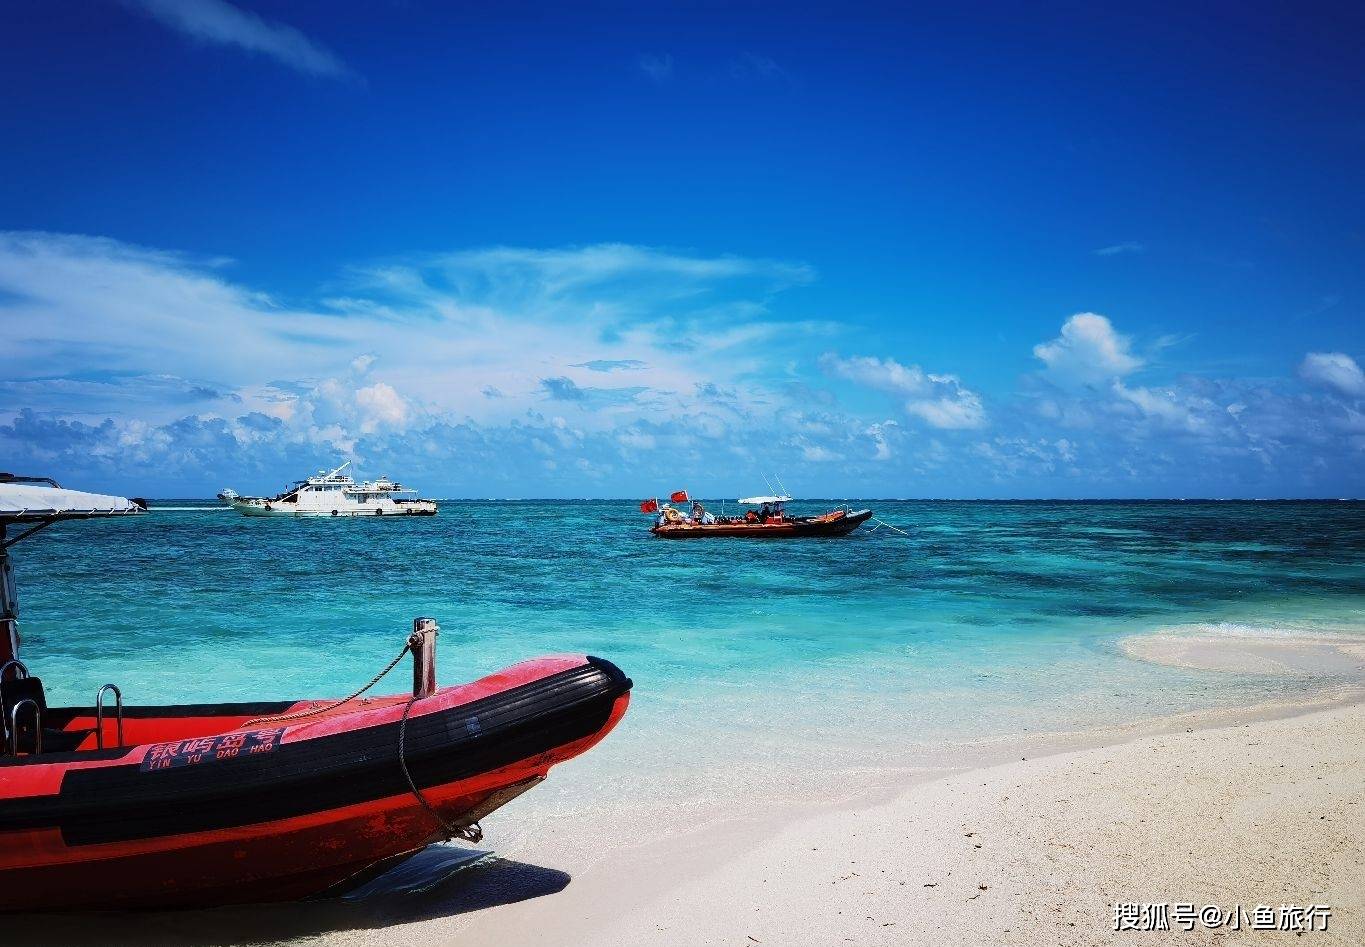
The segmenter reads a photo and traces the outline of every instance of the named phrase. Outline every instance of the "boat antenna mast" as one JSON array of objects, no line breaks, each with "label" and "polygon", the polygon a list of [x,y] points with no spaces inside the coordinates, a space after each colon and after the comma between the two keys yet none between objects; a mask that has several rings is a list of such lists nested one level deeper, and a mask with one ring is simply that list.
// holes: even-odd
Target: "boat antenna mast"
[{"label": "boat antenna mast", "polygon": [[[779,496],[789,496],[788,492],[778,476],[774,474],[771,482],[767,475],[762,473],[760,474],[766,485],[770,495]],[[776,482],[776,488],[774,488],[773,482]]]}]

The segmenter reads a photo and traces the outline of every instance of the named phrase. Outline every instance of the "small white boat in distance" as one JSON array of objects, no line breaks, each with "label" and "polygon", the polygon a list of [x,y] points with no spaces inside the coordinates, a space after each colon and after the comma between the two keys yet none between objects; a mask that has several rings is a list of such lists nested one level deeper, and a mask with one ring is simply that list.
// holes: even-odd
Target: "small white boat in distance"
[{"label": "small white boat in distance", "polygon": [[434,515],[438,512],[435,501],[416,498],[417,491],[383,477],[361,483],[342,473],[349,461],[329,472],[323,472],[296,483],[287,491],[270,498],[241,496],[228,487],[218,497],[245,516],[389,516]]}]

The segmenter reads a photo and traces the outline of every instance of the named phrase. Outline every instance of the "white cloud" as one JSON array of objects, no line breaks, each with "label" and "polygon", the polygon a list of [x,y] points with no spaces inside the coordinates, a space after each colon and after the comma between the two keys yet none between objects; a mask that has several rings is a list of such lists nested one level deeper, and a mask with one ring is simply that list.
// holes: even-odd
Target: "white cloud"
[{"label": "white cloud", "polygon": [[652,451],[657,447],[657,439],[651,434],[631,429],[627,429],[619,432],[616,436],[619,443],[627,452]]},{"label": "white cloud", "polygon": [[960,386],[954,376],[931,375],[928,377],[937,384],[950,385],[953,393],[938,398],[911,400],[906,402],[905,409],[909,414],[919,417],[934,427],[944,429],[975,429],[985,425],[986,417],[983,405],[978,395]]},{"label": "white cloud", "polygon": [[1126,241],[1120,243],[1100,248],[1093,251],[1094,255],[1104,257],[1126,254],[1136,254],[1145,252],[1146,247],[1143,243],[1134,241]]},{"label": "white cloud", "polygon": [[1365,396],[1365,373],[1351,356],[1338,352],[1310,353],[1304,359],[1299,368],[1300,375],[1306,380],[1350,396]]},{"label": "white cloud", "polygon": [[[1341,353],[1315,353],[1304,361],[1304,377],[1330,390],[1308,391],[1286,379],[1226,379],[1194,375],[1140,387],[1121,374],[1140,364],[1104,318],[1082,313],[1038,354],[1057,373],[1026,376],[1028,402],[1000,400],[991,437],[926,438],[925,428],[974,429],[987,423],[981,397],[954,377],[885,358],[823,356],[823,373],[889,395],[905,412],[896,422],[840,407],[836,393],[810,374],[812,349],[843,329],[829,322],[783,322],[769,308],[773,291],[812,278],[801,265],[615,245],[547,250],[507,248],[391,260],[350,272],[343,300],[287,305],[232,278],[232,264],[86,237],[0,231],[0,452],[14,466],[88,486],[154,495],[187,495],[225,485],[265,490],[304,470],[351,457],[364,472],[396,471],[446,495],[523,496],[544,490],[623,496],[659,480],[744,490],[754,469],[807,470],[812,490],[964,495],[1046,493],[1059,475],[1100,495],[1152,483],[1154,491],[1195,492],[1201,483],[1243,495],[1283,493],[1288,487],[1332,496],[1358,495],[1365,412],[1339,394],[1361,391],[1360,366]],[[1104,384],[1068,388],[1047,380],[1100,364]]]},{"label": "white cloud", "polygon": [[268,20],[223,0],[128,0],[164,25],[200,41],[235,47],[270,57],[283,64],[306,74],[333,79],[352,78],[354,74],[336,55],[291,26]]},{"label": "white cloud", "polygon": [[[773,290],[812,278],[807,267],[771,261],[678,255],[650,248],[608,245],[561,251],[500,248],[397,261],[353,271],[346,306],[287,307],[228,278],[229,265],[99,238],[28,232],[0,232],[0,316],[8,334],[0,355],[0,376],[15,386],[71,371],[72,379],[47,386],[47,401],[72,388],[67,403],[83,413],[102,410],[103,397],[76,398],[74,389],[94,370],[115,377],[126,392],[133,378],[158,376],[174,365],[186,395],[160,396],[163,421],[185,398],[207,399],[210,391],[244,398],[246,409],[284,414],[282,407],[323,379],[347,376],[386,383],[404,394],[419,385],[423,402],[489,419],[515,417],[542,397],[544,378],[564,378],[582,389],[605,374],[629,374],[631,386],[594,400],[623,404],[641,390],[694,392],[707,382],[730,393],[736,409],[753,403],[763,374],[786,376],[782,367],[808,336],[833,331],[830,323],[784,323],[771,318],[765,304]],[[149,396],[166,385],[144,384]]]},{"label": "white cloud", "polygon": [[730,72],[732,77],[739,80],[753,80],[790,85],[794,85],[794,76],[770,57],[745,51],[731,61]]},{"label": "white cloud", "polygon": [[896,431],[899,426],[896,421],[888,419],[882,422],[870,425],[865,429],[864,434],[873,441],[874,449],[874,459],[878,461],[889,461],[893,455],[893,451],[889,441],[889,435]]},{"label": "white cloud", "polygon": [[859,385],[901,397],[907,413],[924,421],[934,427],[945,429],[968,429],[982,427],[986,422],[985,411],[979,396],[967,388],[953,375],[928,373],[916,365],[903,365],[894,360],[867,356],[844,358],[834,353],[826,353],[820,360],[821,367],[829,374],[846,379]]},{"label": "white cloud", "polygon": [[459,291],[461,295],[495,291],[500,302],[509,294],[532,294],[545,301],[561,300],[572,294],[625,286],[649,291],[650,299],[695,298],[704,288],[728,281],[753,280],[773,290],[813,281],[815,271],[803,264],[734,256],[705,257],[651,247],[615,243],[577,247],[546,249],[503,246],[435,255],[357,273],[387,283],[390,291],[421,295],[442,287]]},{"label": "white cloud", "polygon": [[361,416],[361,431],[366,434],[382,429],[396,429],[400,430],[406,426],[408,420],[409,406],[393,387],[383,382],[379,382],[360,389],[355,392],[355,400]]},{"label": "white cloud", "polygon": [[1135,407],[1144,417],[1152,419],[1168,427],[1179,428],[1195,433],[1203,432],[1209,426],[1205,416],[1214,406],[1208,401],[1173,388],[1125,387],[1121,381],[1114,380],[1112,390],[1122,401]]},{"label": "white cloud", "polygon": [[1143,366],[1143,361],[1129,352],[1129,338],[1116,332],[1108,318],[1102,315],[1086,312],[1071,316],[1064,324],[1058,338],[1035,346],[1032,353],[1045,363],[1049,372],[1059,379],[1070,381],[1090,382],[1106,380],[1126,375]]},{"label": "white cloud", "polygon": [[8,343],[0,350],[0,378],[42,377],[55,371],[103,372],[116,377],[160,374],[170,365],[181,377],[221,381],[235,391],[281,378],[317,378],[348,369],[351,359],[387,334],[362,320],[278,306],[266,295],[229,282],[221,276],[222,264],[210,265],[179,255],[96,238],[52,234],[0,232],[0,289],[12,294],[0,303]]},{"label": "white cloud", "polygon": [[[186,438],[245,456],[305,457],[304,468],[369,449],[389,436],[412,437],[414,452],[435,450],[423,433],[443,424],[468,423],[510,438],[552,404],[590,437],[608,437],[613,455],[621,450],[613,434],[643,418],[667,424],[666,432],[642,431],[677,452],[681,441],[727,451],[731,424],[771,426],[788,401],[789,369],[812,337],[839,330],[831,323],[779,322],[766,309],[774,291],[813,276],[801,265],[728,256],[705,257],[616,244],[554,251],[504,248],[395,260],[349,272],[343,303],[287,306],[231,278],[232,265],[88,236],[0,231],[0,322],[8,343],[0,349],[0,426],[27,409],[39,413],[20,430],[70,448],[69,458],[92,450],[108,456],[116,439],[98,434],[109,421],[138,442],[142,456],[178,451],[184,466],[159,456],[169,477],[199,457]],[[60,425],[78,421],[90,428],[79,439]],[[554,448],[559,440],[544,434],[536,439]],[[495,452],[484,463],[511,462]]]},{"label": "white cloud", "polygon": [[666,81],[672,77],[674,65],[673,58],[670,54],[642,54],[637,59],[637,65],[650,79],[661,83]]},{"label": "white cloud", "polygon": [[1076,455],[1073,444],[1064,438],[1053,441],[1043,437],[1007,436],[1002,435],[973,445],[972,452],[984,461],[984,468],[990,471],[991,476],[1001,481],[1008,481],[1021,475],[1042,474],[1050,478],[1059,474],[1074,474]]},{"label": "white cloud", "polygon": [[807,442],[801,444],[801,458],[807,461],[821,463],[839,459],[839,454],[821,445]]},{"label": "white cloud", "polygon": [[921,395],[929,389],[929,377],[918,365],[905,366],[892,359],[885,360],[871,356],[859,356],[843,358],[834,353],[826,353],[821,360],[821,365],[827,372],[863,386],[901,395]]}]

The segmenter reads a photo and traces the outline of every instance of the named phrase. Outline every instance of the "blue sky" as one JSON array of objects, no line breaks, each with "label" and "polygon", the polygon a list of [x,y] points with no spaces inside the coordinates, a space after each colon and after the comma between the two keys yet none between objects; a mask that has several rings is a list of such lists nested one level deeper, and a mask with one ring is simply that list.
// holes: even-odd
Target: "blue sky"
[{"label": "blue sky", "polygon": [[450,496],[640,496],[684,486],[707,496],[750,492],[775,471],[793,491],[824,496],[1357,496],[1365,494],[1365,119],[1365,12],[1343,5],[1106,6],[698,5],[130,1],[9,5],[0,37],[0,132],[0,454],[6,467],[96,488],[163,496],[263,490],[340,458]]}]

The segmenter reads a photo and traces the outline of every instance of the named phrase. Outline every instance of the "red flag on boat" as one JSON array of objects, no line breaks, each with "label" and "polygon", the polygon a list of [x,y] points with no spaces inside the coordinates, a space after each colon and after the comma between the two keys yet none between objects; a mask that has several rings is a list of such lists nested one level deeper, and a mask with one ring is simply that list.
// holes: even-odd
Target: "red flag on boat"
[{"label": "red flag on boat", "polygon": [[658,512],[658,503],[656,499],[650,499],[640,503],[640,511],[645,514]]},{"label": "red flag on boat", "polygon": [[688,502],[689,498],[688,494],[686,490],[680,490],[672,493],[670,497],[671,501],[677,503],[683,503]]}]

